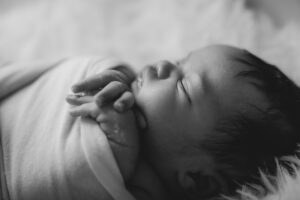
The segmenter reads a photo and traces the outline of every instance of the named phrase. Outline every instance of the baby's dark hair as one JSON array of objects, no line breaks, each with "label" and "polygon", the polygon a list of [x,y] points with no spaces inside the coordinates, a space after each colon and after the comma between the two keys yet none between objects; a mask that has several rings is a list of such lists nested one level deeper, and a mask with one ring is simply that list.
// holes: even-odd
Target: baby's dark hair
[{"label": "baby's dark hair", "polygon": [[243,50],[241,54],[233,58],[237,62],[247,65],[250,69],[237,74],[240,76],[256,80],[254,86],[260,90],[265,96],[269,102],[267,110],[251,105],[257,114],[248,116],[247,114],[236,112],[225,120],[221,121],[216,129],[216,133],[209,135],[202,145],[205,150],[210,153],[215,160],[218,169],[217,173],[222,176],[230,187],[227,192],[228,196],[234,194],[239,187],[246,183],[260,185],[259,171],[261,170],[270,175],[275,175],[277,167],[275,158],[279,158],[282,156],[295,154],[300,137],[300,88],[294,83],[276,67],[266,62],[247,51]]}]

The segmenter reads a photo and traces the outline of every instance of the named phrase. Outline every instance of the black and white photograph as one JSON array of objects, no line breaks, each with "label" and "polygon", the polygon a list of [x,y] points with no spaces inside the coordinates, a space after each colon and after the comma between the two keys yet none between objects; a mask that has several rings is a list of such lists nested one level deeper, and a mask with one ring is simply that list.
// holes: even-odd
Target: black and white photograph
[{"label": "black and white photograph", "polygon": [[0,200],[300,200],[300,0],[0,0]]}]

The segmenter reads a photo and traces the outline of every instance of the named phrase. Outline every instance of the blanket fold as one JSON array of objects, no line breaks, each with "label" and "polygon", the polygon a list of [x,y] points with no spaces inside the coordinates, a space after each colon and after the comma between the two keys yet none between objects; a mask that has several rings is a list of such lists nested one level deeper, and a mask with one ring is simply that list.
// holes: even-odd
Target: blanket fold
[{"label": "blanket fold", "polygon": [[72,118],[68,112],[69,106],[64,99],[69,92],[72,84],[90,75],[110,67],[109,61],[97,58],[76,58],[78,59],[61,60],[54,63],[41,63],[24,66],[20,65],[11,65],[0,67],[0,123],[1,141],[3,153],[1,177],[4,173],[6,182],[0,181],[7,186],[8,195],[3,199],[24,200],[30,200],[39,199],[48,200],[61,199],[65,200],[88,199],[116,199],[129,200],[134,199],[126,188],[106,137],[96,122],[90,119]]}]

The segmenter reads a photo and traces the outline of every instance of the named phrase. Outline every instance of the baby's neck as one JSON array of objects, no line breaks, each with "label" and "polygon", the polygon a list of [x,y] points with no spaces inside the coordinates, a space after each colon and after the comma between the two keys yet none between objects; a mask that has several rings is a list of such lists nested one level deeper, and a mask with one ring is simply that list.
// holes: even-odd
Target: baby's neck
[{"label": "baby's neck", "polygon": [[128,189],[137,200],[162,200],[169,199],[166,191],[159,177],[158,176],[146,162],[142,161],[140,161],[132,178],[131,180],[126,183],[126,185]]}]

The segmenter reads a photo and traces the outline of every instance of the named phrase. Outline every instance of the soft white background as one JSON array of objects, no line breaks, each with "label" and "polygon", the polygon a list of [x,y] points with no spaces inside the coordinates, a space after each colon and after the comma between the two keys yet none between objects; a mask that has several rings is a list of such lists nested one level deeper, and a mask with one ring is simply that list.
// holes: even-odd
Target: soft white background
[{"label": "soft white background", "polygon": [[4,62],[22,59],[36,59],[60,56],[79,55],[110,55],[117,56],[137,66],[142,66],[147,63],[154,62],[159,59],[177,59],[185,55],[192,50],[209,44],[220,43],[234,45],[248,49],[272,63],[278,65],[295,80],[300,80],[300,31],[299,24],[292,22],[275,29],[267,16],[245,8],[243,0],[0,0],[0,60]]}]

